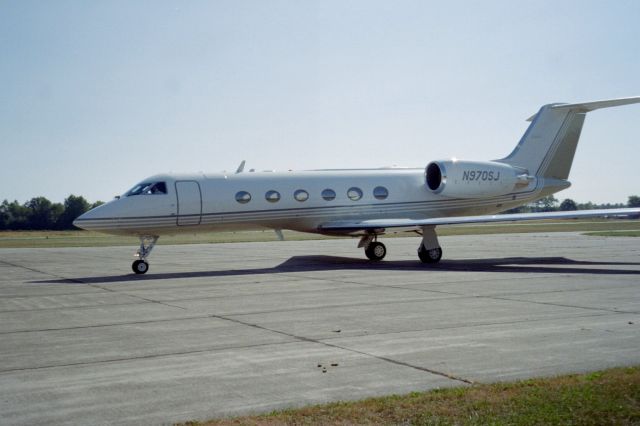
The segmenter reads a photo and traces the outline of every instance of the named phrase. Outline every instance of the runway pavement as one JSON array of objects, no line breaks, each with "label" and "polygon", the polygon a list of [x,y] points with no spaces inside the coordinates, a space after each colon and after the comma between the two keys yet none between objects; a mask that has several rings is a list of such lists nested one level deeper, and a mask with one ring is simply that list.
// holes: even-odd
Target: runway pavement
[{"label": "runway pavement", "polygon": [[337,240],[173,246],[158,245],[150,258],[151,270],[145,277],[129,273],[134,247],[35,249],[0,249],[0,419],[2,424],[158,424],[258,412],[317,403],[437,388],[585,371],[640,363],[640,239],[590,237],[567,233],[449,237],[441,238],[444,259],[437,267],[419,264],[416,253],[419,238],[383,239],[388,249],[388,259],[375,265],[367,261],[354,240]]}]

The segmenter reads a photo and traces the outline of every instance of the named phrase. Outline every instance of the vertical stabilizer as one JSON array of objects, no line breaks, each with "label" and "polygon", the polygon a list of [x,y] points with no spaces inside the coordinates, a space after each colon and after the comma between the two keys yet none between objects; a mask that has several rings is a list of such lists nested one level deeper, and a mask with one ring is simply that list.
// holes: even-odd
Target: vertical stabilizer
[{"label": "vertical stabilizer", "polygon": [[543,177],[565,180],[568,178],[577,145],[585,118],[587,112],[602,108],[611,107],[635,103],[640,103],[640,97],[627,98],[574,104],[551,104],[543,106],[536,115],[531,118],[531,124],[511,154],[507,157],[496,161],[525,169],[532,175]]}]

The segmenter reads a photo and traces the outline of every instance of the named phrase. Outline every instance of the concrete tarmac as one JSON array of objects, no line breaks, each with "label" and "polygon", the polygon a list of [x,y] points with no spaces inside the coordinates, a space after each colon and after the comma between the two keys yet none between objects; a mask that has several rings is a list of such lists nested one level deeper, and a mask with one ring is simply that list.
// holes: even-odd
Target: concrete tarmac
[{"label": "concrete tarmac", "polygon": [[436,266],[421,265],[415,252],[420,238],[383,238],[389,253],[381,263],[368,262],[354,240],[336,240],[172,246],[157,245],[150,259],[150,273],[137,277],[129,271],[135,247],[35,249],[0,249],[0,420],[1,424],[158,424],[262,412],[317,403],[438,388],[586,371],[640,363],[640,238],[590,237],[567,233],[443,237],[444,260]]}]

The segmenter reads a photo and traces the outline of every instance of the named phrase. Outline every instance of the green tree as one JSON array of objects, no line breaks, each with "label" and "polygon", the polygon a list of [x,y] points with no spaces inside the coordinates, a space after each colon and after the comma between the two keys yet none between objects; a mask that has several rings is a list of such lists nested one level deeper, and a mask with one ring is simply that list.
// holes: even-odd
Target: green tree
[{"label": "green tree", "polygon": [[560,205],[559,210],[564,211],[574,211],[578,209],[577,204],[571,199],[565,199]]},{"label": "green tree", "polygon": [[640,196],[633,195],[628,197],[628,204],[627,202],[628,207],[640,207]]},{"label": "green tree", "polygon": [[540,199],[531,204],[533,211],[538,212],[547,212],[557,210],[558,201],[553,195],[549,195]]},{"label": "green tree", "polygon": [[501,214],[513,214],[528,213],[531,211],[531,207],[528,205],[523,205],[525,206],[520,206],[501,212]]},{"label": "green tree", "polygon": [[28,229],[29,219],[29,209],[15,200],[10,203],[6,200],[2,204],[1,210],[6,222],[6,229],[19,230]]},{"label": "green tree", "polygon": [[0,206],[0,230],[3,230],[10,229],[11,223],[11,216],[9,210],[9,204],[8,200],[5,199],[1,205]]},{"label": "green tree", "polygon": [[34,197],[24,205],[28,210],[28,218],[27,229],[35,229],[39,230],[54,229],[60,215],[62,215],[64,208],[61,203],[53,203],[44,197]]},{"label": "green tree", "polygon": [[90,205],[84,197],[80,196],[71,195],[64,200],[64,212],[59,217],[57,223],[57,229],[73,229],[73,225],[72,222],[78,217],[90,209]]}]

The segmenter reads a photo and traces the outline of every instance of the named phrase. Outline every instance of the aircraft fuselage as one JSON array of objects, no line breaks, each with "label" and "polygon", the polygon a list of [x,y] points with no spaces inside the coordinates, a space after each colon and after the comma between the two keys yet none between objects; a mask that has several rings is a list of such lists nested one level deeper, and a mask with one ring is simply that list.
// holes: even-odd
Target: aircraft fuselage
[{"label": "aircraft fuselage", "polygon": [[126,235],[166,235],[207,231],[226,231],[256,229],[288,229],[306,232],[318,232],[321,224],[330,221],[361,219],[386,219],[391,218],[422,219],[446,216],[466,216],[499,212],[540,197],[543,186],[535,180],[526,186],[502,195],[487,197],[481,192],[474,198],[452,198],[433,193],[425,186],[425,170],[421,168],[390,168],[386,169],[271,172],[250,172],[235,174],[156,175],[144,180],[148,183],[161,182],[166,183],[166,193],[150,194],[124,195],[84,215],[81,224],[83,228],[108,233]]}]

